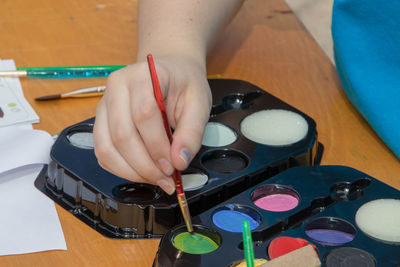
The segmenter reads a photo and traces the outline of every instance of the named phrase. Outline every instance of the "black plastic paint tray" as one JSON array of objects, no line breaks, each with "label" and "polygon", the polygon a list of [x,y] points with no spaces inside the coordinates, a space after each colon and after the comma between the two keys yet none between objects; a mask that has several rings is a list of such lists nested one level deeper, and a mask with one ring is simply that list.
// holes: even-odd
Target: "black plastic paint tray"
[{"label": "black plastic paint tray", "polygon": [[[192,216],[199,214],[286,169],[297,166],[306,166],[319,164],[323,148],[317,140],[316,124],[309,116],[253,85],[239,80],[214,79],[209,81],[213,94],[213,106],[209,122],[225,126],[234,132],[236,139],[231,144],[215,147],[204,144],[184,174],[198,172],[208,176],[207,184],[196,190],[185,192]],[[182,222],[179,206],[175,195],[169,196],[157,187],[152,185],[134,183],[111,174],[98,165],[90,140],[95,118],[90,119],[68,127],[61,132],[51,151],[51,162],[40,173],[35,183],[40,190],[95,230],[110,238],[147,238],[160,237],[171,228]],[[241,122],[249,115],[262,110],[283,110],[300,116],[306,123],[308,128],[303,138],[291,144],[279,145],[265,145],[250,140],[241,133]],[[73,142],[73,135],[87,135],[88,142],[82,145]]]},{"label": "black plastic paint tray", "polygon": [[[344,266],[394,266],[400,266],[400,220],[396,221],[400,216],[400,191],[385,184],[364,173],[346,166],[312,166],[291,168],[202,213],[192,219],[195,232],[206,235],[217,243],[219,247],[215,250],[205,254],[190,254],[177,249],[171,242],[177,235],[187,230],[184,225],[176,226],[163,236],[153,266],[158,267],[184,266],[201,267],[211,266],[230,267],[244,260],[242,231],[232,232],[232,219],[225,224],[221,223],[220,215],[222,211],[243,213],[257,222],[252,231],[255,258],[271,260],[271,252],[277,253],[269,246],[274,246],[279,239],[299,238],[314,245],[323,266],[329,267]],[[284,194],[289,197],[296,196],[298,204],[283,210],[273,210],[272,203],[265,202],[261,205],[260,198],[264,201],[272,201],[271,196]],[[392,231],[384,234],[379,232],[382,224]],[[388,208],[385,213],[381,210]]]}]

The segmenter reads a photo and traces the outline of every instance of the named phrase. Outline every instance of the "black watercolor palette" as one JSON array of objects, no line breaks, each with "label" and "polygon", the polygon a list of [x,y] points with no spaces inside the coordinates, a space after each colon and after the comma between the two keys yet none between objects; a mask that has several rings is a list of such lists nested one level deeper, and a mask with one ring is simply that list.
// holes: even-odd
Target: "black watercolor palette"
[{"label": "black watercolor palette", "polygon": [[[236,140],[231,144],[219,147],[212,147],[203,145],[185,173],[199,172],[208,175],[208,182],[197,190],[185,192],[192,216],[199,214],[225,200],[230,198],[286,169],[297,166],[306,166],[319,164],[323,148],[317,140],[316,125],[312,118],[259,88],[244,81],[236,80],[215,79],[209,81],[213,94],[213,106],[209,122],[218,122],[232,129],[236,135]],[[72,145],[71,136],[78,133],[92,133],[94,118],[65,128],[60,134],[51,151],[51,162],[39,175],[35,183],[40,190],[95,230],[110,238],[147,238],[160,237],[172,227],[182,222],[181,213],[175,195],[169,196],[155,186],[144,184],[133,183],[109,173],[101,168],[98,164],[92,147]],[[292,144],[279,146],[264,145],[251,141],[243,136],[240,131],[240,123],[248,114],[267,109],[277,109],[290,111],[301,116],[307,122],[308,130],[304,138]]]},{"label": "black watercolor palette", "polygon": [[[323,266],[400,266],[400,243],[381,241],[366,234],[359,228],[355,220],[355,214],[363,204],[382,199],[393,199],[400,201],[400,191],[393,188],[357,170],[343,166],[313,166],[291,168],[263,182],[193,218],[193,223],[197,231],[213,239],[219,246],[216,250],[206,254],[191,254],[180,251],[171,242],[177,234],[186,231],[183,225],[177,226],[166,233],[161,240],[153,266],[161,267],[168,266],[214,266],[227,267],[244,259],[242,239],[242,232],[231,232],[228,228],[218,227],[214,219],[218,212],[225,209],[247,211],[249,215],[259,221],[259,226],[252,231],[255,258],[261,258],[269,260],[268,250],[271,243],[281,237],[301,238],[316,246],[316,250]],[[290,211],[275,212],[264,210],[255,205],[254,201],[261,188],[276,188],[277,193],[294,192],[298,197],[298,205]],[[349,236],[348,240],[339,242],[325,241],[320,237],[314,237],[310,231],[318,229],[341,232],[341,238],[345,235]],[[347,265],[340,261],[344,251],[347,255]],[[400,234],[397,226],[397,232],[392,235]],[[349,254],[358,253],[357,257]],[[399,208],[392,212],[400,212]]]}]

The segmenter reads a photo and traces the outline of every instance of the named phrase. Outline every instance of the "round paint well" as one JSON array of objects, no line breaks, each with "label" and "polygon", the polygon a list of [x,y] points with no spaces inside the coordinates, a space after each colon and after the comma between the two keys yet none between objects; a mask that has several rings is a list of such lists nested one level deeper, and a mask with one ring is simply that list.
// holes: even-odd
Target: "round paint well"
[{"label": "round paint well", "polygon": [[238,232],[236,233],[242,232],[242,222],[245,220],[249,220],[250,230],[254,230],[260,225],[261,221],[261,217],[259,213],[255,210],[251,208],[244,206],[234,204],[230,204],[215,210],[212,216],[212,220],[215,225],[219,228],[229,232]]},{"label": "round paint well", "polygon": [[68,140],[73,146],[78,147],[84,149],[94,149],[93,134],[92,132],[74,132],[72,133],[71,133],[66,136]]},{"label": "round paint well", "polygon": [[356,234],[356,229],[350,223],[345,221],[338,218],[330,217],[322,217],[312,221],[306,225],[305,230],[306,235],[313,240],[318,243],[325,245],[332,246],[336,246],[345,244],[351,242],[354,238]]},{"label": "round paint well", "polygon": [[201,158],[201,162],[205,168],[211,171],[218,173],[235,173],[240,172],[247,168],[249,161],[247,157],[243,153],[233,150],[223,149],[225,150],[215,150],[209,151],[203,154]]},{"label": "round paint well", "polygon": [[[244,267],[248,266],[246,264],[246,260],[242,260],[240,261],[234,262],[234,263],[229,266],[231,267]],[[254,266],[258,266],[263,264],[268,262],[267,261],[266,259],[254,259]]]},{"label": "round paint well", "polygon": [[249,108],[254,102],[256,99],[262,96],[262,92],[258,91],[253,91],[244,94],[240,93],[232,94],[225,96],[222,101],[225,110],[236,109],[241,109],[241,110]]},{"label": "round paint well", "polygon": [[369,253],[363,250],[357,248],[349,247],[344,247],[340,248],[333,249],[326,257],[325,262],[326,267],[338,267],[336,266],[345,267],[376,267],[376,259]]},{"label": "round paint well", "polygon": [[279,109],[273,109],[269,110],[264,110],[256,112],[248,116],[240,124],[242,134],[247,138],[257,143],[274,146],[280,146],[293,144],[305,138],[308,132],[308,124],[304,117],[295,112]]},{"label": "round paint well", "polygon": [[206,125],[202,141],[202,144],[206,146],[213,147],[219,147],[228,145],[236,141],[237,137],[237,135],[234,130],[227,126],[221,123],[214,122],[210,122]]},{"label": "round paint well", "polygon": [[380,241],[389,243],[400,244],[400,199],[378,199],[366,203],[359,208],[355,216],[355,220],[358,227],[367,235]]},{"label": "round paint well", "polygon": [[171,242],[173,246],[177,249],[186,253],[193,254],[205,254],[209,253],[218,249],[221,244],[221,238],[219,234],[204,227],[200,226],[194,226],[194,233],[193,235],[187,232],[185,226],[175,231],[172,235]]},{"label": "round paint well", "polygon": [[[290,252],[308,245],[310,244],[308,241],[301,238],[295,238],[287,236],[281,236],[276,238],[271,241],[268,247],[268,256],[272,259],[277,258]],[[315,250],[315,246],[313,245],[313,246]]]},{"label": "round paint well", "polygon": [[151,185],[135,183],[133,184],[124,184],[114,187],[112,191],[113,195],[120,201],[124,203],[142,203],[152,201],[156,199],[160,196],[160,192],[159,188]]},{"label": "round paint well", "polygon": [[299,203],[299,197],[297,193],[292,189],[288,187],[280,185],[265,185],[255,189],[251,194],[251,198],[255,205],[260,208],[264,210],[275,212],[281,212],[288,211],[295,208]]},{"label": "round paint well", "polygon": [[197,190],[201,188],[206,184],[208,180],[208,176],[206,174],[200,173],[188,173],[186,174],[182,174],[182,179],[183,187],[185,191],[192,191]]},{"label": "round paint well", "polygon": [[361,178],[351,183],[347,182],[342,182],[336,183],[330,190],[332,199],[339,199],[345,201],[353,201],[363,197],[363,190],[371,184],[371,180],[367,178]]}]

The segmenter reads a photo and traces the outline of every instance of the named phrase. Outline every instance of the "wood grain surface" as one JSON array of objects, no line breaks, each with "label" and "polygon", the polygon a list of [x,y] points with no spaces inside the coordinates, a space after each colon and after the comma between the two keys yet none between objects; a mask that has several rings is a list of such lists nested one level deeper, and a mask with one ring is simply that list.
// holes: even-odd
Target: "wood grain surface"
[{"label": "wood grain surface", "polygon": [[[338,79],[335,69],[322,51],[290,10],[283,0],[248,0],[228,27],[220,35],[208,57],[208,72],[212,74],[219,73],[225,78],[243,79],[260,87],[311,116],[316,121],[319,139],[325,147],[322,165],[346,165],[362,171],[400,190],[400,165],[398,160],[379,138],[347,99]],[[137,0],[84,1],[72,0],[2,0],[0,4],[0,59],[13,58],[18,66],[99,65],[135,63],[137,28]],[[159,239],[143,240],[114,240],[104,237],[61,208],[56,206],[69,250],[0,257],[0,266],[151,266],[159,243]],[[105,84],[105,79],[49,80],[20,79],[26,97],[40,117],[40,123],[33,125],[37,129],[42,129],[54,134],[75,123],[94,116],[99,98],[69,99],[35,103],[34,98],[42,95],[60,93],[79,88]]]}]

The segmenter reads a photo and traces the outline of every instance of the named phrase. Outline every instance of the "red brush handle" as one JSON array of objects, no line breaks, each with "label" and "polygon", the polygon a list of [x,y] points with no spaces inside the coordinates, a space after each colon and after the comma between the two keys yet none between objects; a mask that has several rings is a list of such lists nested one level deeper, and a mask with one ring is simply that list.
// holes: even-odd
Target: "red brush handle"
[{"label": "red brush handle", "polygon": [[[153,87],[155,97],[157,104],[162,116],[164,127],[166,131],[170,144],[173,141],[171,129],[169,125],[165,107],[161,90],[154,63],[153,58],[151,54],[147,55],[147,60],[151,76]],[[181,175],[180,171],[175,169],[174,173],[173,174],[174,182],[175,180],[176,191],[178,195],[184,194],[184,191],[182,183]]]}]

